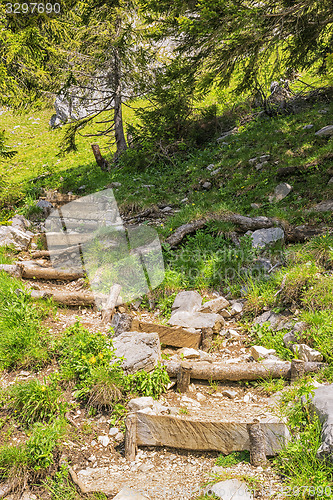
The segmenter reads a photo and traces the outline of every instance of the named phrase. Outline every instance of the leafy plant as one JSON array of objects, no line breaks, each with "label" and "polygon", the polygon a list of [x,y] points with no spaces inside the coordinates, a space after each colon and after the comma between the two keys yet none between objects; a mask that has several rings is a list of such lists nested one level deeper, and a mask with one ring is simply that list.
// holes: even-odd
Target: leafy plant
[{"label": "leafy plant", "polygon": [[128,376],[125,383],[125,391],[133,393],[137,393],[143,396],[149,397],[150,396],[156,399],[158,399],[162,393],[166,391],[167,386],[170,382],[170,380],[165,367],[159,364],[152,372],[139,371],[134,374]]},{"label": "leafy plant", "polygon": [[36,471],[50,467],[54,462],[54,451],[60,439],[64,434],[66,426],[63,420],[57,419],[52,424],[46,425],[39,422],[35,423],[31,431],[31,435],[26,445],[28,464]]}]

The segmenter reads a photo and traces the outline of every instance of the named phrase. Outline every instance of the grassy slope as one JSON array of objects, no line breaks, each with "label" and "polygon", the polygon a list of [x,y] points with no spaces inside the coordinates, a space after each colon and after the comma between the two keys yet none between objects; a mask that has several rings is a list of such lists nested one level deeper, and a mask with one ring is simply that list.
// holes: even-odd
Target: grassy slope
[{"label": "grassy slope", "polygon": [[[164,237],[182,223],[213,210],[233,210],[244,214],[278,216],[293,223],[322,222],[332,223],[332,215],[305,211],[323,199],[332,198],[332,184],[328,186],[333,160],[331,156],[331,140],[314,136],[316,130],[333,122],[333,104],[319,103],[312,108],[295,115],[250,122],[240,128],[239,133],[225,140],[229,145],[220,146],[213,142],[204,149],[192,152],[186,160],[174,160],[174,165],[155,164],[145,171],[136,171],[130,164],[123,168],[115,168],[111,173],[103,173],[95,166],[90,149],[91,139],[79,139],[79,151],[63,158],[56,156],[62,132],[49,130],[47,125],[51,110],[32,115],[40,119],[41,125],[33,125],[30,115],[17,117],[6,113],[1,117],[1,125],[6,128],[11,146],[20,143],[18,156],[1,164],[0,172],[6,185],[0,199],[22,200],[20,211],[27,211],[38,194],[39,188],[44,187],[85,194],[101,189],[112,181],[121,182],[122,186],[114,191],[121,208],[137,208],[159,203],[171,204],[181,210],[163,226],[158,228]],[[298,314],[299,319],[307,320],[310,325],[306,341],[324,353],[327,360],[331,362],[332,330],[332,284],[331,265],[324,266],[332,257],[330,247],[320,240],[314,247],[295,247],[289,249],[288,267],[282,269],[267,282],[252,283],[248,299],[248,313],[254,315],[267,305],[281,309],[287,307]],[[179,288],[195,286],[202,288],[217,285],[210,277],[214,270],[205,252],[211,249],[213,256],[226,241],[218,235],[219,230],[231,229],[230,225],[215,224],[205,231],[201,231],[183,246],[190,256],[199,250],[201,257],[195,264],[204,276],[192,281],[184,277],[184,266],[169,266],[160,304],[167,314],[173,297],[170,293]],[[311,442],[310,453],[303,452],[308,443],[298,440],[287,450],[280,467],[291,485],[327,485],[331,478],[331,467],[316,462],[315,451],[318,428],[312,428],[301,420],[302,413],[294,417],[296,430],[305,429],[305,438]],[[306,166],[307,170],[301,175],[288,178],[295,190],[279,204],[268,204],[268,196],[279,182],[276,178],[276,169],[292,165]],[[253,340],[269,347],[282,347],[282,337],[263,329],[253,333]],[[248,159],[263,154],[271,154],[271,163],[261,172],[249,165]],[[50,176],[31,185],[29,179],[49,171]],[[206,167],[212,163],[221,171],[213,179]],[[202,190],[199,181],[212,181],[212,188],[208,191]],[[287,273],[286,289],[273,299]],[[317,248],[327,251],[323,262],[318,254]],[[288,396],[292,401],[299,396],[296,389]],[[303,130],[303,126],[309,123],[315,124],[311,130]],[[260,209],[252,208],[251,203],[261,204]],[[288,356],[283,347],[278,354]],[[168,253],[171,260],[180,256]],[[309,384],[306,390],[301,386],[300,393],[309,391]],[[302,489],[299,495],[295,493],[294,498],[302,498]],[[185,203],[181,201],[186,195],[189,200]],[[83,192],[77,188],[87,185]],[[21,195],[16,186],[20,183]],[[10,214],[3,212],[3,219]],[[133,114],[127,120],[134,120]],[[12,128],[19,123],[19,129]],[[323,108],[328,112],[319,113]]]}]

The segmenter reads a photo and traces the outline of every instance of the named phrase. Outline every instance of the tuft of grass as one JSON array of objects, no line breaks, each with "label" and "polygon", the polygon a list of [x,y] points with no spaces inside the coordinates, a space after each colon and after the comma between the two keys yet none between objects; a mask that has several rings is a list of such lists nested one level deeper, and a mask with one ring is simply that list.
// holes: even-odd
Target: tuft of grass
[{"label": "tuft of grass", "polygon": [[238,452],[234,452],[227,455],[224,455],[220,454],[217,458],[215,464],[218,466],[227,467],[231,467],[241,462],[250,462],[250,455],[248,451],[242,451]]},{"label": "tuft of grass", "polygon": [[268,349],[275,349],[277,355],[281,358],[286,360],[290,360],[294,358],[294,354],[290,350],[284,346],[283,340],[286,330],[276,331],[272,330],[269,323],[265,323],[262,325],[256,324],[252,326],[251,331],[251,335],[256,344],[259,344]]},{"label": "tuft of grass", "polygon": [[16,419],[21,423],[28,426],[36,422],[49,422],[57,416],[65,412],[65,405],[60,400],[61,393],[56,379],[49,378],[41,382],[36,379],[17,383],[11,386],[8,392],[8,407],[14,411]]}]

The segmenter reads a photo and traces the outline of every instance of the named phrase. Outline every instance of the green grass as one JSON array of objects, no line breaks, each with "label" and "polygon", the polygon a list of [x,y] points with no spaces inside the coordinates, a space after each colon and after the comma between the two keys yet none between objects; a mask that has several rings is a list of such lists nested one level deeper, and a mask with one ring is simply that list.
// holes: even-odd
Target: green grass
[{"label": "green grass", "polygon": [[240,451],[242,452],[235,452],[231,453],[228,455],[224,455],[220,454],[216,460],[216,462],[215,462],[217,466],[227,467],[231,467],[241,462],[250,462],[250,457],[249,452],[245,451]]},{"label": "green grass", "polygon": [[49,306],[45,303],[36,304],[32,302],[29,296],[24,293],[17,294],[15,290],[22,287],[21,282],[10,277],[3,272],[0,272],[0,301],[1,305],[0,314],[0,328],[1,332],[0,341],[0,369],[32,368],[36,371],[50,361],[52,353],[52,348],[53,340],[48,330],[43,327],[42,320],[49,314],[50,310]]}]

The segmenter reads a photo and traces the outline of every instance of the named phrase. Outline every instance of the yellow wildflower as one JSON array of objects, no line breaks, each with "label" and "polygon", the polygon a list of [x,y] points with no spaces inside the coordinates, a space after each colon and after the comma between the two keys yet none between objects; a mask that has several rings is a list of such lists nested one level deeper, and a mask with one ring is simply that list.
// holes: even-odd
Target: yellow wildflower
[{"label": "yellow wildflower", "polygon": [[95,356],[92,356],[89,360],[89,361],[91,364],[95,364],[96,363],[96,359]]}]

